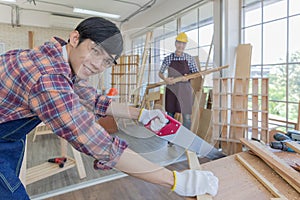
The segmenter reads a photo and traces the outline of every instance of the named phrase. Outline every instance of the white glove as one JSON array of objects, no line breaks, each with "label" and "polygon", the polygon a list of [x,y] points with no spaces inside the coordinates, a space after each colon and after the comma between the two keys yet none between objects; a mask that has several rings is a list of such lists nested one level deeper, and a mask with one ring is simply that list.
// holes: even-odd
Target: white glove
[{"label": "white glove", "polygon": [[152,131],[153,130],[156,131],[161,129],[163,127],[168,123],[168,119],[167,119],[162,111],[157,109],[153,110],[142,109],[138,118],[138,121],[144,124],[145,125],[149,123],[152,120],[150,127]]},{"label": "white glove", "polygon": [[207,193],[212,195],[213,196],[217,195],[218,185],[218,178],[214,176],[212,172],[208,171],[192,170],[186,170],[182,172],[173,171],[174,175],[174,186],[172,187],[172,191],[175,191],[178,195],[185,196],[193,196],[205,194]]}]

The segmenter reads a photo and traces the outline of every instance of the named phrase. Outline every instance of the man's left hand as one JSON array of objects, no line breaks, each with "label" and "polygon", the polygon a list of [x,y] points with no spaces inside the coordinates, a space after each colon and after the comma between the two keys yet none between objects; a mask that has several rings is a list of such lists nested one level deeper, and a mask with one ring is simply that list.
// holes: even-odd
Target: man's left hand
[{"label": "man's left hand", "polygon": [[182,82],[186,82],[190,79],[186,78],[186,76],[188,74],[183,74],[185,75],[181,77],[181,80]]},{"label": "man's left hand", "polygon": [[[161,129],[168,121],[168,120],[165,116],[165,115],[162,111],[158,109],[152,110],[142,109],[138,118],[138,121],[144,124],[145,125],[149,123],[152,119],[154,122],[154,124],[156,124],[160,126]],[[160,125],[163,124],[163,126]]]}]

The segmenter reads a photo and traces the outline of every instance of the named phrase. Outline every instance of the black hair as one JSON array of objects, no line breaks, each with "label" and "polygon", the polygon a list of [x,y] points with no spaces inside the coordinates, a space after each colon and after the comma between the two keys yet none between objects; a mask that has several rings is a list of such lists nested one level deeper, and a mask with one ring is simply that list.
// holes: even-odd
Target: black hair
[{"label": "black hair", "polygon": [[96,43],[101,45],[105,50],[107,53],[111,54],[116,55],[116,59],[120,56],[123,50],[123,39],[119,29],[115,24],[110,21],[100,17],[91,17],[82,21],[75,29],[75,30],[79,32],[80,37],[79,38],[79,43],[78,45],[86,39],[90,39]]}]

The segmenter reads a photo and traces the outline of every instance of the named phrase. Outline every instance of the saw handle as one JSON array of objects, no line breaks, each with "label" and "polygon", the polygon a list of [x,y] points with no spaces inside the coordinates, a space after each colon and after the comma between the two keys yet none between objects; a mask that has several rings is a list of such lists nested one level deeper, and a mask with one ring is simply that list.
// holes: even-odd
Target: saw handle
[{"label": "saw handle", "polygon": [[145,129],[146,128],[155,133],[156,135],[161,136],[165,136],[175,134],[180,127],[181,125],[181,123],[170,116],[169,115],[165,115],[168,120],[168,122],[162,129],[158,131],[153,131],[150,127],[152,126],[150,126],[153,119],[147,124],[145,125]]}]

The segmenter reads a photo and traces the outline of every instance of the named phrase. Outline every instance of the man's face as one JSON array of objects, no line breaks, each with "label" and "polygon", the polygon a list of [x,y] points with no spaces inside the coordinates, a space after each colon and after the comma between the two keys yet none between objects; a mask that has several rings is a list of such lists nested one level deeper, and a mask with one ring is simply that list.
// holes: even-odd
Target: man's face
[{"label": "man's face", "polygon": [[185,50],[186,44],[185,42],[176,41],[175,43],[176,51],[177,52],[181,53]]},{"label": "man's face", "polygon": [[113,65],[113,60],[109,54],[99,45],[96,44],[96,43],[89,39],[86,39],[70,51],[69,57],[69,61],[75,73],[80,79],[84,79],[85,81],[89,77],[93,75],[98,74],[102,72]]}]

